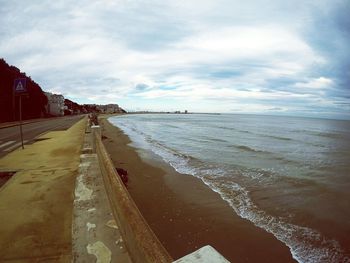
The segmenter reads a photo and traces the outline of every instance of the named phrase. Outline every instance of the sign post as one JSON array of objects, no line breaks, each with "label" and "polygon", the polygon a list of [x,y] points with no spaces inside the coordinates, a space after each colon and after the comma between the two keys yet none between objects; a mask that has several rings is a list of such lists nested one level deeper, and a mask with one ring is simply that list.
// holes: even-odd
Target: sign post
[{"label": "sign post", "polygon": [[26,83],[26,79],[24,78],[18,78],[14,80],[14,94],[18,96],[19,96],[19,110],[20,134],[21,139],[22,149],[24,149],[23,139],[22,122],[22,96],[27,94]]}]

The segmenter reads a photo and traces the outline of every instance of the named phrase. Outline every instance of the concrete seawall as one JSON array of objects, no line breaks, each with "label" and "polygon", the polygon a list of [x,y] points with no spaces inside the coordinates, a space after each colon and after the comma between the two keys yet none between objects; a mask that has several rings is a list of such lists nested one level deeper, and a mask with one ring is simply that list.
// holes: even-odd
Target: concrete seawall
[{"label": "concrete seawall", "polygon": [[158,262],[163,263],[173,262],[173,260],[153,232],[141,214],[117,173],[107,152],[102,142],[99,131],[93,133],[93,138],[95,141],[94,145],[100,164],[103,179],[108,197],[112,210],[113,215],[118,225],[127,249],[133,262]]}]

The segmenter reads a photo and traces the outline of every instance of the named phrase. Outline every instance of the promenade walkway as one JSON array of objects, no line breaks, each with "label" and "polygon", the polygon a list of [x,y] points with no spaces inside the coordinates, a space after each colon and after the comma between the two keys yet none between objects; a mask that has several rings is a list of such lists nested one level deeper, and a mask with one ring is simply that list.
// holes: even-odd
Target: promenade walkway
[{"label": "promenade walkway", "polygon": [[[50,132],[40,137],[40,141],[28,146],[23,150],[17,149],[0,159],[0,172],[16,172],[0,189],[0,262],[95,262],[100,255],[99,248],[101,244],[94,240],[90,243],[90,238],[102,237],[108,234],[111,239],[117,228],[108,209],[109,205],[106,198],[103,194],[97,199],[93,199],[92,203],[101,209],[86,208],[91,217],[85,217],[89,224],[82,225],[76,224],[77,213],[87,205],[77,190],[80,182],[91,181],[85,187],[91,187],[92,195],[96,192],[103,193],[102,181],[90,179],[94,172],[98,174],[99,170],[98,164],[94,160],[94,156],[82,152],[85,138],[86,120],[82,120],[66,131]],[[112,251],[116,248],[123,252],[122,241],[114,237]],[[82,174],[91,176],[82,179]],[[93,221],[92,217],[100,219]],[[112,241],[108,240],[110,246]],[[129,262],[124,260],[120,262]]]}]

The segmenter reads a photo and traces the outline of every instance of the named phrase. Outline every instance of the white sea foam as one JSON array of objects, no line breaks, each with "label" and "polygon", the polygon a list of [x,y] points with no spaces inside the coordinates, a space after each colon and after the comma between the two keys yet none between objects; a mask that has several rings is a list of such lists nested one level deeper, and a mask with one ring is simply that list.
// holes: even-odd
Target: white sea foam
[{"label": "white sea foam", "polygon": [[228,202],[238,215],[252,222],[257,226],[264,229],[268,232],[272,233],[275,237],[284,243],[290,248],[293,258],[300,262],[350,262],[350,259],[344,256],[343,252],[338,243],[334,240],[328,240],[318,232],[312,229],[288,223],[282,218],[276,218],[259,209],[252,201],[247,190],[235,183],[226,184],[218,181],[213,178],[206,177],[204,180],[211,188],[216,190],[222,197],[222,198]]}]

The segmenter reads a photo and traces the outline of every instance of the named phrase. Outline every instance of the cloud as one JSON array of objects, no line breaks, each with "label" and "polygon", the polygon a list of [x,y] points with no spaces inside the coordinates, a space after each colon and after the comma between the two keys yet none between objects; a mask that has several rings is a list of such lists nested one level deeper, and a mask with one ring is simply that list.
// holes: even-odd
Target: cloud
[{"label": "cloud", "polygon": [[149,87],[149,86],[143,83],[140,83],[135,86],[135,91],[144,91],[150,88]]},{"label": "cloud", "polygon": [[[218,0],[169,1],[103,0],[89,2],[78,0],[73,4],[66,0],[58,1],[41,1],[37,3],[28,3],[24,1],[0,1],[0,54],[10,63],[17,66],[30,75],[46,90],[60,93],[79,102],[118,103],[126,108],[175,109],[179,107],[201,111],[230,111],[265,112],[279,109],[291,113],[309,109],[325,112],[324,108],[336,115],[347,115],[340,105],[349,102],[348,91],[350,76],[347,70],[350,58],[348,16],[349,7],[345,1],[319,0],[316,5],[313,1],[280,1],[258,0],[254,1]],[[18,11],[18,5],[26,6]]]},{"label": "cloud", "polygon": [[297,82],[295,85],[295,87],[300,88],[321,89],[330,88],[334,83],[332,79],[327,78],[323,77],[319,77],[319,78],[310,79],[309,81],[305,82]]},{"label": "cloud", "polygon": [[204,31],[185,39],[175,46],[181,49],[185,49],[208,52],[209,54],[230,56],[227,58],[254,58],[259,57],[263,58],[275,54],[280,56],[301,54],[315,57],[311,48],[301,39],[296,35],[280,26],[272,25],[256,25],[252,26],[235,26]]}]

